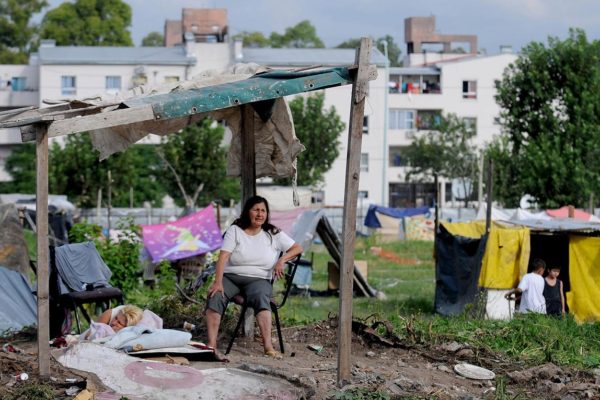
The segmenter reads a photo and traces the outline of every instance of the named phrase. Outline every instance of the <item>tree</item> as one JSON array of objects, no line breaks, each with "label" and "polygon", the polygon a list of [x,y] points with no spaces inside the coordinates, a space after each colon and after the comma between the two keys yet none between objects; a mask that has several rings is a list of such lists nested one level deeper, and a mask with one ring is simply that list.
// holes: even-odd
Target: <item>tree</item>
[{"label": "tree", "polygon": [[462,182],[465,194],[469,192],[468,185],[475,180],[478,171],[477,160],[477,150],[472,141],[476,135],[476,131],[470,127],[461,119],[454,114],[448,114],[444,116],[435,116],[431,122],[432,129],[418,136],[406,149],[404,154],[409,166],[408,179],[413,176],[422,180],[430,180],[433,173],[448,179],[457,179]]},{"label": "tree", "polygon": [[36,162],[35,145],[30,143],[26,143],[13,148],[11,153],[6,161],[5,168],[6,172],[12,177],[12,182],[7,182],[4,186],[3,191],[7,193],[35,193],[36,189],[36,173],[35,166]]},{"label": "tree", "polygon": [[[146,200],[158,206],[165,191],[155,177],[162,174],[156,154],[150,145],[136,145],[125,152],[113,155],[103,162],[98,161],[98,154],[93,148],[88,134],[69,135],[63,147],[54,142],[50,150],[49,159],[49,193],[65,194],[77,205],[83,207],[95,207],[97,203],[98,189],[102,188],[104,198],[106,199],[108,174],[110,169],[112,177],[112,206],[126,207],[130,205],[130,196],[133,191],[133,204],[140,207]],[[7,159],[5,167],[12,180],[3,185],[3,192],[35,193],[36,188],[35,153],[35,144],[24,144],[16,147]]]},{"label": "tree", "polygon": [[81,207],[95,207],[97,203],[98,189],[102,188],[105,206],[107,197],[108,183],[108,171],[111,171],[111,190],[112,194],[111,205],[115,207],[128,207],[130,203],[130,196],[132,192],[134,206],[141,206],[145,200],[159,206],[164,191],[155,176],[160,175],[159,163],[153,150],[149,145],[136,145],[122,153],[116,154],[101,162],[98,159],[98,154],[93,148],[88,134],[69,135],[63,147],[55,142],[51,148],[49,158],[49,186],[51,193],[65,194],[76,204]]},{"label": "tree", "polygon": [[506,70],[501,81],[496,83],[498,103],[502,109],[500,119],[503,129],[502,136],[491,146],[487,153],[495,162],[495,196],[509,206],[517,206],[521,196],[530,193],[542,207],[555,207],[570,204],[581,206],[586,205],[590,197],[600,189],[600,78],[600,42],[595,40],[589,43],[583,30],[571,30],[568,38],[563,41],[550,37],[547,45],[534,41],[526,46],[515,63]]},{"label": "tree", "polygon": [[[196,191],[200,186],[201,190],[191,207],[204,206],[213,201],[218,201],[227,205],[230,199],[239,199],[239,179],[226,178],[226,150],[222,145],[224,130],[223,126],[210,119],[205,119],[197,124],[187,126],[177,134],[166,136],[161,145],[160,151],[168,164],[162,166],[169,171],[164,171],[160,174],[161,180],[168,193],[181,206],[186,205],[185,197]],[[174,177],[173,170],[178,177]]]},{"label": "tree", "polygon": [[133,44],[130,33],[128,29],[131,25],[132,14],[130,6],[122,0],[75,0],[75,3],[64,2],[59,6],[47,12],[42,21],[40,31],[40,38],[54,39],[57,45],[64,46],[72,45],[81,46],[132,46]]},{"label": "tree", "polygon": [[141,45],[144,47],[160,47],[164,45],[164,37],[161,33],[157,32],[151,32],[143,38],[142,41]]},{"label": "tree", "polygon": [[[339,135],[346,128],[333,105],[329,110],[324,110],[324,93],[318,92],[307,96],[299,96],[293,99],[289,104],[293,117],[296,135],[302,143],[306,146],[307,150],[299,154],[297,159],[298,185],[305,186],[313,186],[323,182],[324,174],[328,171],[339,154]],[[288,184],[290,179],[279,179],[275,181],[282,184]]]},{"label": "tree", "polygon": [[[397,67],[402,66],[402,62],[400,58],[401,54],[401,49],[395,42],[392,36],[386,35],[376,40],[373,40],[377,47],[379,51],[383,54],[385,54],[385,50],[383,42],[387,42],[388,52],[388,58],[390,62],[390,67]],[[360,45],[360,38],[355,38],[344,41],[335,47],[337,48],[358,48]]]},{"label": "tree", "polygon": [[320,38],[317,36],[316,29],[308,20],[305,20],[292,27],[288,27],[283,35],[273,31],[270,36],[270,43],[273,48],[323,48],[324,45]]},{"label": "tree", "polygon": [[270,43],[269,39],[265,37],[263,33],[256,31],[250,32],[244,31],[234,36],[234,40],[243,40],[243,47],[258,48],[269,47]]},{"label": "tree", "polygon": [[0,0],[0,64],[12,64],[27,63],[28,54],[30,50],[32,41],[36,33],[37,27],[29,24],[32,15],[42,10],[48,3],[44,0]]}]

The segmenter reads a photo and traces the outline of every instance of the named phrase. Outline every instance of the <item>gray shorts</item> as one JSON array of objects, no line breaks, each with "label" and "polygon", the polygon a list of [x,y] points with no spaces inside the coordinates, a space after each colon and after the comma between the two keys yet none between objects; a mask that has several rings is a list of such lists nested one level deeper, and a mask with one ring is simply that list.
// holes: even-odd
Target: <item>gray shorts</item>
[{"label": "gray shorts", "polygon": [[220,293],[217,293],[207,300],[206,308],[215,311],[222,315],[225,311],[230,300],[236,295],[241,294],[245,296],[248,307],[253,309],[255,314],[263,310],[271,310],[270,301],[272,293],[272,286],[269,280],[261,278],[241,276],[236,274],[224,274],[223,278],[224,296]]}]

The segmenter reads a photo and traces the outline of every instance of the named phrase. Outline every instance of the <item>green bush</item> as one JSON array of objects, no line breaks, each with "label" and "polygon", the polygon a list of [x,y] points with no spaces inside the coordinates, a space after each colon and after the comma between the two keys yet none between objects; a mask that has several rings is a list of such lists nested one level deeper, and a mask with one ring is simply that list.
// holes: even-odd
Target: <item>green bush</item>
[{"label": "green bush", "polygon": [[75,224],[72,228],[69,234],[70,242],[74,243],[88,241],[93,241],[104,262],[108,265],[112,272],[111,284],[122,289],[125,296],[139,286],[139,274],[141,270],[141,264],[139,258],[141,249],[143,245],[141,241],[141,229],[139,225],[134,224],[132,217],[126,217],[117,222],[117,229],[121,230],[117,241],[115,242],[102,237],[102,227],[87,222]]}]

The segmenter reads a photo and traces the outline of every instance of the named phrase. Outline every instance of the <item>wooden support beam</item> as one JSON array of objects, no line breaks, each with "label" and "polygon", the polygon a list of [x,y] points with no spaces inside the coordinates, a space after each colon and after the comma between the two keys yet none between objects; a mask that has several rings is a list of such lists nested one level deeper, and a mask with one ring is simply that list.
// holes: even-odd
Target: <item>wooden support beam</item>
[{"label": "wooden support beam", "polygon": [[370,38],[362,38],[360,46],[356,53],[356,63],[358,67],[356,78],[353,84],[348,137],[344,203],[342,238],[342,258],[340,276],[339,322],[338,331],[338,368],[337,383],[340,388],[350,381],[351,369],[352,302],[353,298],[354,245],[356,230],[356,221],[360,168],[362,130],[364,114],[365,97],[368,91],[369,79],[369,65],[372,43]]},{"label": "wooden support beam", "polygon": [[251,104],[241,106],[242,119],[241,140],[241,174],[242,196],[242,206],[248,199],[256,194],[256,175],[255,152],[254,119],[254,111]]},{"label": "wooden support beam", "polygon": [[[148,106],[136,108],[130,108],[95,114],[64,119],[60,120],[56,120],[48,124],[48,137],[55,137],[105,128],[109,128],[147,121],[155,120],[154,112],[149,104]],[[21,128],[22,143],[35,140],[35,125],[29,125]]]},{"label": "wooden support beam", "polygon": [[38,359],[39,373],[41,378],[45,379],[49,378],[50,372],[49,325],[49,250],[48,227],[48,134],[45,126],[39,126],[36,135],[36,196],[37,250],[37,300],[38,322]]},{"label": "wooden support beam", "polygon": [[[251,104],[245,104],[240,107],[241,113],[241,122],[242,126],[241,133],[241,174],[242,196],[241,203],[242,207],[248,199],[256,194],[256,174],[255,151],[254,116],[254,110]],[[253,337],[254,321],[253,311],[249,308],[244,318],[244,335],[247,337]]]}]

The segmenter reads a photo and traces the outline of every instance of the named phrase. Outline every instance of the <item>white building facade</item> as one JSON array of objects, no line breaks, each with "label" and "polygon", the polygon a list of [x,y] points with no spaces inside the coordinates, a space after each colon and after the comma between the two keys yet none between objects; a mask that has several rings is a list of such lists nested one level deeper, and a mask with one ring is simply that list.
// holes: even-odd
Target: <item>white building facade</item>
[{"label": "white building facade", "polygon": [[[494,56],[464,56],[460,59],[441,60],[426,66],[411,66],[389,69],[389,82],[386,75],[385,57],[374,47],[371,62],[378,66],[378,78],[370,82],[369,93],[365,107],[361,161],[361,173],[359,187],[361,202],[401,207],[431,205],[431,195],[421,194],[411,183],[406,183],[402,149],[409,144],[416,133],[428,127],[427,122],[441,113],[454,113],[473,125],[477,132],[477,144],[482,145],[500,131],[495,121],[500,111],[494,99],[494,81],[500,79],[506,66],[516,58],[514,54],[501,54]],[[31,59],[29,65],[0,66],[0,110],[29,106],[45,106],[43,101],[92,97],[100,93],[116,93],[144,84],[157,85],[182,81],[208,70],[222,71],[239,62],[247,63],[251,62],[276,68],[302,68],[316,65],[321,67],[351,65],[354,61],[354,49],[270,49],[242,48],[240,43],[197,43],[189,40],[184,46],[166,47],[59,47],[47,41]],[[320,187],[316,188],[321,194],[326,205],[343,205],[348,128],[351,96],[351,86],[325,90],[326,108],[334,107],[347,126],[340,136],[340,154]],[[10,179],[4,171],[3,165],[11,149],[21,143],[18,130],[0,130],[0,182]],[[386,115],[386,101],[388,105],[388,130],[384,123]]]}]

